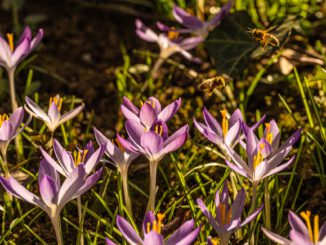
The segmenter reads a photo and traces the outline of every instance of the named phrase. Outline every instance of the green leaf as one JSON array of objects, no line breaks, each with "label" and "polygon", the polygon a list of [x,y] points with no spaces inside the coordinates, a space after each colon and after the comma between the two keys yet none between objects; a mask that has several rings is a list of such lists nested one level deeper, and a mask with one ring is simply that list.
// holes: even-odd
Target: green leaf
[{"label": "green leaf", "polygon": [[209,54],[213,59],[215,63],[216,68],[219,73],[226,73],[231,76],[233,76],[241,71],[246,67],[249,60],[252,52],[257,48],[257,43],[253,40],[248,32],[248,28],[256,28],[250,17],[246,11],[239,11],[234,14],[227,17],[222,21],[221,25],[211,32],[206,41],[205,44]]},{"label": "green leaf", "polygon": [[311,79],[312,81],[319,80],[326,80],[326,70],[320,67],[317,67],[317,70],[315,76]]}]

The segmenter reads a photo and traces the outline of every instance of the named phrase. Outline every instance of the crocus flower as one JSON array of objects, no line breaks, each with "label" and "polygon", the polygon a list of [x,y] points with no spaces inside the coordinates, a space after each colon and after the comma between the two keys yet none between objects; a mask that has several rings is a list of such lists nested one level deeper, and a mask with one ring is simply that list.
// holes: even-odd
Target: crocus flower
[{"label": "crocus flower", "polygon": [[60,114],[62,103],[62,97],[61,99],[59,95],[54,96],[56,97],[51,97],[49,103],[49,108],[47,113],[42,109],[32,100],[28,97],[26,97],[26,103],[25,107],[26,111],[32,115],[33,116],[43,121],[47,126],[50,132],[54,132],[58,126],[68,121],[73,118],[77,115],[84,109],[85,105],[83,104],[61,116],[61,112]]},{"label": "crocus flower", "polygon": [[152,30],[143,24],[141,20],[137,19],[135,23],[136,25],[136,34],[142,39],[148,42],[155,42],[159,45],[160,49],[160,59],[164,60],[176,53],[180,53],[189,60],[196,62],[200,62],[200,59],[194,57],[186,51],[194,48],[204,40],[199,37],[191,37],[183,39],[171,37],[171,35],[166,35],[165,33],[157,34]]},{"label": "crocus flower", "polygon": [[42,147],[40,149],[43,156],[48,163],[57,171],[61,174],[66,177],[76,168],[80,165],[84,165],[86,175],[89,175],[92,171],[95,168],[102,158],[105,150],[105,145],[100,145],[100,147],[95,151],[91,141],[82,149],[77,149],[73,154],[63,148],[61,144],[55,138],[53,142],[53,147],[54,151],[57,161],[52,158]]},{"label": "crocus flower", "polygon": [[58,244],[63,245],[63,243],[60,225],[60,213],[63,207],[71,200],[81,195],[92,187],[97,182],[101,175],[102,169],[99,170],[92,175],[86,178],[85,166],[81,164],[74,168],[61,185],[60,181],[60,177],[57,171],[44,159],[42,159],[40,165],[38,176],[39,190],[41,197],[37,196],[29,191],[12,177],[6,178],[0,176],[0,182],[7,191],[18,198],[38,206],[46,212],[50,218],[56,233]]},{"label": "crocus flower", "polygon": [[[211,31],[217,26],[219,25],[221,21],[229,12],[233,2],[233,0],[231,0],[226,4],[225,4],[217,14],[213,16],[210,20],[206,21],[201,20],[195,16],[192,15],[185,11],[181,8],[176,5],[174,6],[172,11],[173,15],[177,22],[178,22],[187,28],[185,29],[176,29],[177,32],[182,33],[192,33],[203,39],[205,39],[209,33]],[[159,22],[157,24],[159,29],[162,31],[171,31],[171,28],[168,27]]]},{"label": "crocus flower", "polygon": [[135,106],[127,97],[124,97],[121,106],[121,111],[127,120],[131,119],[140,122],[145,127],[147,131],[151,128],[156,121],[160,120],[166,122],[172,118],[175,113],[179,110],[181,103],[181,98],[174,101],[162,109],[162,107],[160,103],[155,97],[151,97],[143,103],[140,109]]},{"label": "crocus flower", "polygon": [[290,240],[281,236],[277,234],[262,228],[262,230],[268,238],[281,245],[326,245],[326,223],[325,221],[319,230],[319,215],[314,216],[313,228],[310,219],[311,211],[301,212],[301,215],[306,224],[294,213],[291,211],[289,211],[288,218],[291,229],[289,234]]},{"label": "crocus flower", "polygon": [[[94,126],[94,133],[98,144],[106,146],[105,150],[105,154],[113,161],[113,163],[118,169],[120,173],[122,181],[124,196],[125,201],[127,209],[130,215],[132,214],[131,200],[129,196],[128,183],[128,170],[130,165],[133,160],[139,156],[139,153],[133,152],[128,150],[123,147],[117,138],[112,142],[106,137],[98,130]],[[117,145],[113,142],[116,141]]]},{"label": "crocus flower", "polygon": [[235,110],[229,120],[227,117],[227,110],[221,110],[222,118],[222,127],[219,123],[209,112],[205,107],[203,113],[205,124],[196,121],[194,117],[194,123],[198,130],[209,140],[220,147],[222,151],[225,151],[225,144],[233,148],[232,144],[235,138],[239,135],[241,123],[243,119],[240,109]]},{"label": "crocus flower", "polygon": [[[143,239],[135,230],[125,219],[118,215],[117,214],[116,222],[119,229],[123,236],[129,244],[134,245],[176,245],[174,244],[185,245],[192,244],[196,239],[200,230],[200,227],[194,229],[194,220],[192,219],[187,221],[178,229],[165,241],[163,236],[161,233],[162,221],[165,215],[158,214],[156,219],[153,213],[151,211],[147,212],[143,221],[142,229],[143,233]],[[112,245],[116,243],[110,242],[107,238],[107,245]]]},{"label": "crocus flower", "polygon": [[25,27],[25,28],[18,41],[15,46],[14,38],[12,32],[7,34],[8,43],[4,38],[0,36],[0,65],[4,67],[8,70],[15,69],[20,62],[31,52],[33,51],[40,42],[43,37],[43,30],[39,29],[35,37],[33,39],[31,30],[29,27]]},{"label": "crocus flower", "polygon": [[184,144],[187,138],[188,132],[188,124],[182,127],[169,137],[164,137],[164,128],[167,128],[164,122],[159,121],[153,126],[153,130],[148,131],[144,130],[143,126],[140,122],[133,120],[127,120],[125,126],[127,132],[129,136],[129,140],[127,140],[118,135],[118,139],[121,144],[128,150],[142,154],[148,158],[150,167],[150,196],[147,208],[147,210],[151,210],[154,211],[155,206],[156,184],[156,177],[157,167],[159,162],[165,155],[178,149]]},{"label": "crocus flower", "polygon": [[[282,146],[278,147],[278,141],[276,136],[274,142],[271,135],[265,131],[265,135],[262,139],[258,140],[253,131],[253,129],[245,127],[244,129],[244,133],[246,137],[246,145],[245,145],[247,156],[248,163],[245,162],[234,150],[227,146],[226,147],[227,151],[234,163],[229,162],[231,161],[226,160],[227,165],[233,170],[243,176],[249,179],[252,183],[257,184],[263,179],[269,176],[279,172],[288,167],[292,163],[295,158],[295,155],[289,160],[286,163],[280,164],[289,153],[292,147],[300,137],[301,131],[299,128],[294,134],[289,137]],[[274,148],[272,150],[272,144]]]},{"label": "crocus flower", "polygon": [[25,126],[21,127],[20,126],[23,120],[24,116],[24,110],[21,106],[14,111],[14,112],[9,118],[7,114],[0,115],[0,148],[1,152],[6,151],[7,148],[12,139],[14,139],[24,128],[29,122],[31,118],[29,118],[25,124]]},{"label": "crocus flower", "polygon": [[240,228],[244,226],[254,219],[262,209],[263,205],[250,214],[250,215],[241,222],[241,216],[243,211],[246,194],[244,189],[242,188],[235,199],[230,208],[229,205],[229,194],[227,185],[227,181],[225,181],[221,196],[217,190],[215,198],[216,210],[216,214],[215,219],[212,213],[208,211],[208,210],[202,199],[198,198],[197,203],[202,212],[206,217],[211,225],[218,235],[220,240],[220,245],[227,245],[229,241],[231,234]]}]

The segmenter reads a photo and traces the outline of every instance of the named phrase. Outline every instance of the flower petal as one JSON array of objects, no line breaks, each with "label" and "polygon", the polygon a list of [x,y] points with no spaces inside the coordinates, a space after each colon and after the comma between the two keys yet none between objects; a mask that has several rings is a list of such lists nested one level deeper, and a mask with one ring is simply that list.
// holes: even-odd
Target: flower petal
[{"label": "flower petal", "polygon": [[102,174],[103,170],[103,168],[101,168],[93,174],[86,178],[82,186],[79,187],[79,188],[73,195],[70,199],[71,200],[80,196],[86,192],[96,184],[100,178]]},{"label": "flower petal", "polygon": [[101,145],[89,158],[85,164],[85,169],[86,175],[89,175],[94,168],[95,168],[102,158],[106,147],[105,145]]},{"label": "flower petal", "polygon": [[263,232],[268,238],[277,243],[281,245],[287,245],[291,244],[291,241],[277,234],[267,230],[263,228],[261,228]]},{"label": "flower petal", "polygon": [[309,237],[309,232],[306,225],[305,224],[294,212],[290,211],[289,210],[288,216],[288,220],[290,225],[293,231],[294,230],[302,234],[305,236]]},{"label": "flower petal", "polygon": [[122,217],[118,215],[117,214],[116,222],[119,229],[123,236],[127,241],[129,243],[133,245],[142,244],[143,244],[143,241],[131,225]]},{"label": "flower petal", "polygon": [[176,20],[178,22],[187,27],[191,29],[195,29],[202,28],[203,24],[201,21],[194,16],[191,15],[179,7],[175,5],[173,8],[172,12],[174,17]]},{"label": "flower petal", "polygon": [[200,227],[194,229],[194,220],[193,219],[186,221],[184,224],[173,233],[165,243],[165,245],[186,245],[193,244],[193,243],[197,237],[198,234],[200,230]]},{"label": "flower petal", "polygon": [[181,98],[179,98],[171,103],[162,110],[158,115],[158,119],[162,120],[162,121],[166,122],[172,118],[175,113],[179,110],[181,103]]},{"label": "flower petal", "polygon": [[218,122],[211,114],[206,108],[203,109],[203,113],[204,119],[206,124],[212,131],[221,136],[223,135],[222,129],[219,123]]},{"label": "flower petal", "polygon": [[260,213],[264,206],[264,204],[263,204],[258,208],[251,214],[247,217],[241,222],[240,227],[242,227],[249,223],[250,222]]},{"label": "flower petal", "polygon": [[141,140],[141,136],[146,132],[144,127],[138,122],[134,120],[127,120],[125,123],[125,127],[127,132],[129,136],[131,141],[135,143],[135,144],[139,146],[141,145],[140,140]]},{"label": "flower petal", "polygon": [[145,129],[149,129],[152,125],[157,119],[157,117],[156,113],[154,109],[150,104],[146,103],[144,103],[140,110],[140,112],[139,116],[141,123],[147,128]]},{"label": "flower petal", "polygon": [[18,107],[12,115],[11,115],[9,120],[12,124],[13,130],[13,132],[16,132],[18,128],[22,122],[24,117],[24,111],[23,107],[19,107],[19,109]]},{"label": "flower petal", "polygon": [[58,191],[58,187],[55,182],[51,177],[47,175],[43,175],[43,176],[39,183],[39,190],[42,198],[44,202],[47,206],[56,205]]},{"label": "flower petal", "polygon": [[165,154],[172,152],[178,149],[184,144],[187,139],[189,127],[190,126],[186,125],[184,126],[178,130],[167,139],[164,143],[164,148],[163,150]]},{"label": "flower petal", "polygon": [[58,140],[54,139],[53,142],[53,148],[55,155],[64,171],[68,174],[71,173],[75,166],[74,160],[70,152],[66,151],[59,142]]},{"label": "flower petal", "polygon": [[5,141],[10,141],[15,132],[14,133],[12,125],[10,121],[7,120],[3,122],[0,128],[0,140]]},{"label": "flower petal", "polygon": [[158,40],[158,35],[146,26],[145,26],[141,20],[137,19],[136,19],[135,23],[136,27],[136,34],[142,39],[149,42],[157,42]]},{"label": "flower petal", "polygon": [[36,35],[32,40],[30,44],[30,52],[35,49],[42,39],[44,35],[44,30],[42,29],[38,29],[38,31]]},{"label": "flower petal", "polygon": [[208,220],[208,221],[214,229],[215,231],[219,230],[218,225],[211,212],[210,213],[206,206],[202,200],[203,199],[197,198],[197,204],[198,206],[201,210],[203,214]]},{"label": "flower petal", "polygon": [[163,148],[163,138],[159,135],[151,131],[148,132],[141,136],[141,145],[145,150],[148,156],[153,156],[159,154]]},{"label": "flower petal", "polygon": [[83,104],[74,109],[68,112],[61,116],[60,121],[59,119],[58,125],[62,124],[68,121],[76,116],[84,109],[85,105]]},{"label": "flower petal", "polygon": [[64,176],[66,176],[70,173],[69,172],[55,161],[41,146],[40,149],[41,153],[46,161],[57,171]]},{"label": "flower petal", "polygon": [[28,97],[26,95],[25,99],[27,106],[25,106],[25,109],[33,116],[42,120],[45,122],[50,122],[50,119],[48,115],[32,100]]},{"label": "flower petal", "polygon": [[13,53],[11,57],[11,67],[13,67],[17,66],[20,61],[30,52],[30,41],[26,39],[24,39],[16,48]]}]

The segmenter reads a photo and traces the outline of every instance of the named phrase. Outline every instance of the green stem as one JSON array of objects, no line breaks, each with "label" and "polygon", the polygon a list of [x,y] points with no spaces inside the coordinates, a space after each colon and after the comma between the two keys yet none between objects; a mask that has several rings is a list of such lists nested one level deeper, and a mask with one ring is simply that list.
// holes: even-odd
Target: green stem
[{"label": "green stem", "polygon": [[150,159],[150,185],[149,198],[147,206],[146,211],[150,211],[154,212],[155,208],[155,204],[156,188],[156,179],[157,171],[158,161],[151,161]]},{"label": "green stem", "polygon": [[[251,214],[256,208],[257,191],[257,189],[258,183],[254,182],[253,184],[252,191],[252,197],[251,210],[250,208]],[[254,229],[254,224],[255,220],[251,221],[250,226],[250,233],[251,235],[249,237],[250,239],[249,243],[250,245],[254,245],[255,243],[254,236],[254,232],[253,227]]]},{"label": "green stem", "polygon": [[269,182],[267,178],[264,181],[264,196],[265,214],[265,225],[268,230],[271,230],[271,221],[270,204],[270,199]]},{"label": "green stem", "polygon": [[6,147],[1,151],[2,157],[1,162],[2,168],[4,172],[5,176],[5,178],[9,178],[11,176],[10,173],[8,166],[7,157],[7,147]]},{"label": "green stem", "polygon": [[63,245],[63,240],[61,227],[61,223],[60,214],[55,215],[54,217],[50,217],[53,227],[55,231],[57,241],[58,245]]},{"label": "green stem", "polygon": [[128,180],[128,171],[124,171],[126,172],[121,173],[123,189],[124,198],[126,207],[128,212],[131,217],[132,215],[132,207],[131,200],[129,195]]},{"label": "green stem", "polygon": [[82,209],[81,198],[79,195],[77,198],[78,217],[79,222],[79,226],[80,232],[79,230],[80,236],[80,245],[84,245],[83,227],[82,222]]}]

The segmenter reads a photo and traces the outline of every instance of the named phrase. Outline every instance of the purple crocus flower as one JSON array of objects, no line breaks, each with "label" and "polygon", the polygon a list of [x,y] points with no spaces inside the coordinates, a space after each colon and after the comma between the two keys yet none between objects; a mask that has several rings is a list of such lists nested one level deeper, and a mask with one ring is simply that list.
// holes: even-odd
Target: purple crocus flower
[{"label": "purple crocus flower", "polygon": [[111,142],[108,138],[104,136],[101,132],[94,127],[94,133],[98,144],[106,146],[105,150],[105,154],[113,161],[113,163],[118,169],[121,176],[125,201],[127,209],[130,215],[132,214],[132,209],[131,200],[129,196],[128,183],[128,170],[130,165],[133,160],[139,156],[139,153],[134,152],[124,148],[116,137],[115,141],[117,144],[114,144],[114,141]]},{"label": "purple crocus flower", "polygon": [[163,121],[159,121],[154,125],[150,131],[146,131],[141,123],[137,121],[133,120],[127,120],[125,124],[126,129],[129,136],[129,140],[124,139],[118,135],[118,139],[121,144],[128,150],[142,154],[148,158],[150,167],[150,196],[147,208],[147,210],[151,210],[154,211],[155,206],[156,184],[156,177],[157,167],[159,162],[165,155],[178,149],[184,144],[187,138],[189,128],[187,124],[168,137],[167,130],[163,130],[168,128]]},{"label": "purple crocus flower", "polygon": [[298,130],[286,140],[282,146],[278,147],[279,140],[277,135],[274,136],[274,141],[272,136],[265,129],[265,135],[262,139],[258,140],[253,131],[253,129],[244,126],[244,132],[246,139],[245,149],[246,149],[248,164],[232,149],[230,147],[226,146],[227,151],[234,163],[229,162],[231,161],[226,160],[227,165],[233,170],[243,176],[249,179],[252,183],[257,184],[263,179],[269,176],[279,172],[288,167],[292,163],[295,158],[295,155],[289,160],[286,163],[280,164],[289,153],[293,146],[299,138],[301,133],[301,129]]},{"label": "purple crocus flower", "polygon": [[145,127],[147,131],[153,126],[153,124],[159,120],[166,122],[172,118],[175,113],[179,110],[181,103],[181,98],[174,101],[162,109],[162,107],[160,103],[155,97],[151,97],[143,103],[140,109],[135,106],[127,97],[124,97],[121,106],[121,111],[127,120],[131,119],[140,122]]},{"label": "purple crocus flower", "polygon": [[243,211],[246,194],[244,189],[242,188],[235,199],[230,208],[228,201],[229,195],[227,184],[225,180],[223,190],[220,196],[218,190],[216,193],[215,200],[216,210],[216,214],[215,219],[212,213],[208,211],[208,210],[202,199],[198,198],[197,203],[202,212],[206,217],[211,225],[218,235],[220,240],[220,245],[227,245],[229,241],[231,234],[240,228],[247,224],[255,218],[262,209],[263,205],[250,214],[250,215],[241,222],[241,215]]},{"label": "purple crocus flower", "polygon": [[42,109],[32,100],[28,97],[25,98],[26,102],[25,108],[27,112],[31,114],[33,116],[43,121],[47,126],[50,132],[54,132],[58,126],[68,121],[76,116],[84,109],[85,105],[83,104],[72,110],[68,112],[63,115],[60,114],[62,103],[62,97],[61,99],[59,95],[54,96],[56,97],[51,97],[49,103],[49,108],[47,113]]},{"label": "purple crocus flower", "polygon": [[[200,227],[194,229],[194,220],[192,219],[187,221],[178,229],[165,241],[163,236],[161,233],[162,222],[164,217],[162,214],[158,214],[156,219],[153,213],[151,211],[147,212],[143,221],[142,229],[143,233],[143,239],[135,230],[125,219],[118,215],[117,214],[116,222],[119,229],[123,236],[129,244],[134,245],[174,245],[176,244],[181,245],[185,245],[192,244],[196,239],[200,230]],[[116,244],[107,239],[107,244],[110,245]]]},{"label": "purple crocus flower", "polygon": [[152,30],[143,24],[142,20],[137,19],[135,23],[136,25],[136,34],[142,39],[148,42],[154,42],[158,44],[160,48],[160,56],[159,54],[160,59],[164,60],[176,53],[180,53],[186,58],[194,62],[201,62],[199,58],[194,58],[187,50],[193,49],[200,43],[204,40],[199,37],[191,37],[183,39],[179,38],[172,38],[171,35],[166,35],[165,33],[157,34]]},{"label": "purple crocus flower", "polygon": [[53,147],[54,151],[57,161],[52,158],[42,147],[40,149],[42,154],[45,159],[54,169],[61,174],[66,177],[76,168],[80,165],[84,165],[86,175],[89,175],[92,171],[95,168],[102,158],[105,150],[105,146],[100,144],[100,147],[95,151],[91,141],[82,149],[77,149],[74,154],[64,149],[60,143],[55,138],[53,142]]},{"label": "purple crocus flower", "polygon": [[232,145],[234,140],[239,134],[241,126],[241,123],[243,120],[241,112],[239,109],[235,110],[229,120],[227,117],[227,110],[221,110],[222,118],[222,127],[219,123],[209,112],[205,107],[203,113],[205,124],[196,121],[194,117],[194,123],[198,130],[209,140],[220,147],[223,152],[225,152],[225,145],[229,146],[229,147],[233,148]]},{"label": "purple crocus flower", "polygon": [[102,169],[99,170],[89,177],[86,177],[85,165],[81,164],[74,168],[61,185],[60,180],[60,176],[53,166],[49,164],[47,160],[42,159],[40,165],[38,176],[39,189],[41,197],[39,197],[29,191],[12,177],[6,178],[0,176],[0,182],[7,191],[18,198],[33,204],[43,209],[49,216],[55,230],[58,244],[63,245],[63,243],[60,225],[60,213],[62,209],[68,202],[84,193],[92,187],[97,182],[101,175]]},{"label": "purple crocus flower", "polygon": [[29,118],[23,127],[20,127],[24,117],[24,110],[21,106],[14,111],[14,112],[9,118],[7,114],[0,115],[0,148],[1,152],[2,152],[6,151],[9,144],[25,127],[29,122],[31,118]]},{"label": "purple crocus flower", "polygon": [[15,69],[20,62],[31,52],[33,51],[40,42],[43,37],[43,29],[39,29],[35,37],[33,39],[31,30],[29,27],[25,27],[25,28],[18,41],[15,46],[14,38],[12,32],[7,34],[8,43],[4,38],[0,36],[0,65],[6,68],[8,70]]},{"label": "purple crocus flower", "polygon": [[262,228],[262,230],[268,238],[281,245],[326,245],[326,223],[325,221],[319,230],[319,216],[315,214],[314,218],[313,227],[310,219],[311,211],[301,212],[301,215],[305,223],[293,212],[289,210],[288,218],[291,229],[289,234],[290,240],[281,236],[277,234]]},{"label": "purple crocus flower", "polygon": [[[172,11],[173,15],[177,22],[178,22],[188,29],[179,29],[173,30],[182,33],[192,33],[204,39],[208,36],[209,32],[213,30],[217,26],[219,25],[221,21],[229,12],[233,2],[233,0],[231,0],[226,4],[224,5],[218,13],[209,20],[205,21],[201,20],[185,11],[181,8],[176,5],[174,6]],[[165,32],[172,31],[171,28],[168,27],[159,22],[158,21],[157,25],[160,30]]]}]

